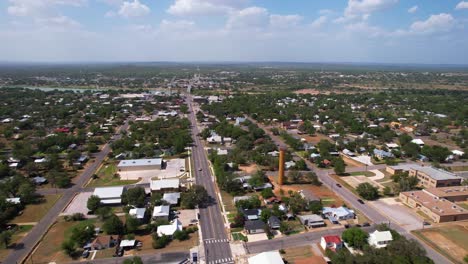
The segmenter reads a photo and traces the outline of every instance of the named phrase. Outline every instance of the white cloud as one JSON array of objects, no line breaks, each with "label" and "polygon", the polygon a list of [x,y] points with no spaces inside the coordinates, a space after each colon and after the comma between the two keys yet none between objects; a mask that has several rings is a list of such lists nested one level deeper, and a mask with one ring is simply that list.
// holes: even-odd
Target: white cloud
[{"label": "white cloud", "polygon": [[264,8],[254,6],[250,7],[244,9],[231,12],[227,21],[226,26],[229,29],[247,29],[262,28],[268,25],[269,19],[268,11]]},{"label": "white cloud", "polygon": [[416,5],[408,9],[408,13],[414,14],[412,13],[414,13],[418,10],[418,6]]},{"label": "white cloud", "polygon": [[385,34],[384,30],[383,30],[378,27],[369,25],[367,22],[357,22],[359,23],[355,23],[344,26],[348,33],[355,33],[364,34],[368,37],[379,37],[385,35]]},{"label": "white cloud", "polygon": [[322,26],[327,22],[328,18],[325,16],[320,16],[320,17],[314,20],[311,24],[312,27],[317,28],[318,28]]},{"label": "white cloud", "polygon": [[144,4],[140,3],[139,0],[133,0],[133,2],[123,2],[118,12],[119,15],[123,17],[129,18],[134,17],[139,17],[144,16],[150,13],[150,8]]},{"label": "white cloud", "polygon": [[444,32],[448,31],[453,28],[454,24],[455,24],[455,20],[452,15],[445,13],[435,15],[431,15],[427,20],[414,22],[410,27],[410,31],[414,33],[423,33],[423,34],[439,32]]},{"label": "white cloud", "polygon": [[384,10],[391,7],[399,2],[399,0],[348,0],[348,4],[344,12],[343,16],[335,20],[335,22],[340,23],[347,22],[358,19],[363,20],[367,20],[371,14],[380,11]]},{"label": "white cloud", "polygon": [[248,0],[176,0],[166,11],[170,14],[178,16],[188,16],[211,15],[216,15],[220,14],[223,15],[233,11],[242,7]]},{"label": "white cloud", "polygon": [[77,7],[85,5],[87,2],[87,0],[9,0],[10,4],[7,9],[8,14],[15,16],[33,16],[42,15],[47,13],[54,9],[54,6],[63,5],[73,6]]},{"label": "white cloud", "polygon": [[37,19],[38,24],[39,24],[45,27],[55,29],[63,29],[78,28],[81,26],[80,23],[66,16],[61,15],[61,16],[45,18],[41,18]]},{"label": "white cloud", "polygon": [[274,15],[270,15],[270,25],[275,28],[287,28],[297,26],[303,19],[303,17],[298,15],[278,15],[272,14]]},{"label": "white cloud", "polygon": [[464,9],[468,9],[468,2],[464,1],[461,1],[461,2],[457,4],[456,8],[457,10]]},{"label": "white cloud", "polygon": [[160,31],[173,32],[188,31],[194,28],[195,24],[195,22],[186,20],[178,20],[174,21],[166,20],[162,20],[159,27]]}]

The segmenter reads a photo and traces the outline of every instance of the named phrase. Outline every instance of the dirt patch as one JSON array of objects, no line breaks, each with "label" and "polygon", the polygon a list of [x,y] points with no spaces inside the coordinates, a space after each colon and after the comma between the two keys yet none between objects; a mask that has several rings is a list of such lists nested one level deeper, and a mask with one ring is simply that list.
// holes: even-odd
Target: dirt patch
[{"label": "dirt patch", "polygon": [[255,173],[259,168],[258,167],[256,164],[251,164],[249,165],[243,165],[239,166],[239,170],[240,170],[246,173],[251,174]]},{"label": "dirt patch", "polygon": [[293,93],[298,94],[309,94],[313,95],[324,94],[329,94],[328,90],[327,92],[321,91],[314,89],[301,89],[296,91]]}]

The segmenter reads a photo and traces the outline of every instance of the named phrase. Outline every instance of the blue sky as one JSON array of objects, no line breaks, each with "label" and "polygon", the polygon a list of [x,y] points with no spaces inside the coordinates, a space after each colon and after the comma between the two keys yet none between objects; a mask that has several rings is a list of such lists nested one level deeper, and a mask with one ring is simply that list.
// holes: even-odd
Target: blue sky
[{"label": "blue sky", "polygon": [[0,7],[0,61],[288,61],[311,62],[372,62],[391,63],[468,64],[468,0],[268,0],[2,0]]}]

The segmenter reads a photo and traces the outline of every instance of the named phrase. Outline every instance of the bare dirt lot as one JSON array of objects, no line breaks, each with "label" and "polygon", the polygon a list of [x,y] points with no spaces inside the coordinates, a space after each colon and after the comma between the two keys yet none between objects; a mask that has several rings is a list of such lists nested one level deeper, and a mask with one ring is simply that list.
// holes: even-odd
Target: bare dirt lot
[{"label": "bare dirt lot", "polygon": [[239,166],[239,170],[241,170],[241,171],[249,174],[253,174],[254,173],[259,169],[257,165],[255,164],[252,164],[248,165],[243,165]]},{"label": "bare dirt lot", "polygon": [[441,224],[440,226],[433,228],[415,231],[416,235],[421,238],[427,243],[450,258],[457,263],[463,263],[463,259],[468,253],[468,221],[461,222],[454,222],[445,224]]}]

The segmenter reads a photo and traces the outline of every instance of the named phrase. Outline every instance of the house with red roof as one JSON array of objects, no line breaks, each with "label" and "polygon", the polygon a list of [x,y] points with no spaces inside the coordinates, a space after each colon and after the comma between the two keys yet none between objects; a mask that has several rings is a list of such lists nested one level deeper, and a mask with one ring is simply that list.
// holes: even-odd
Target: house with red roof
[{"label": "house with red roof", "polygon": [[327,235],[329,236],[325,236],[321,237],[320,244],[323,250],[329,249],[335,252],[343,247],[343,243],[340,237],[336,235]]}]

